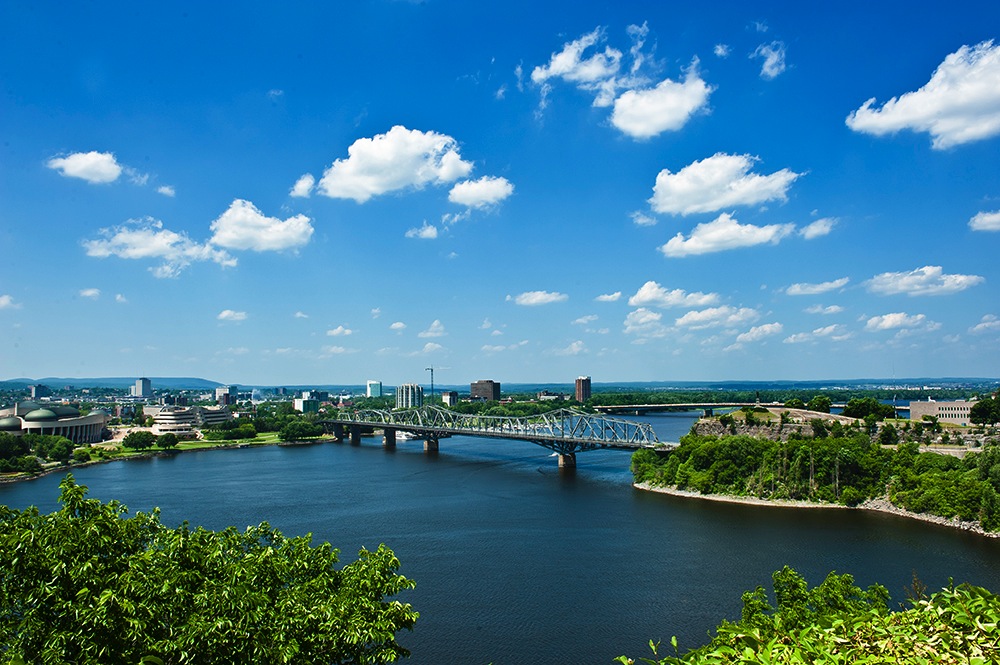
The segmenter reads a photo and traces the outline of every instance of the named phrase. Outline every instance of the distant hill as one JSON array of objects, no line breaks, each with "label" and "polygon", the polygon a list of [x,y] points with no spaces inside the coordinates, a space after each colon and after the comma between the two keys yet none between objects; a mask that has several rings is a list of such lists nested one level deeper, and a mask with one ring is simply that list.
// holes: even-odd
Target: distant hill
[{"label": "distant hill", "polygon": [[[30,385],[41,384],[53,388],[60,388],[64,386],[72,386],[76,388],[109,388],[124,389],[134,385],[138,377],[104,377],[94,378],[74,377],[70,378],[54,377],[46,377],[37,379],[21,378],[0,381],[0,389],[23,389]],[[188,377],[149,377],[153,389],[190,390],[213,390],[217,387],[225,384],[200,378]]]}]

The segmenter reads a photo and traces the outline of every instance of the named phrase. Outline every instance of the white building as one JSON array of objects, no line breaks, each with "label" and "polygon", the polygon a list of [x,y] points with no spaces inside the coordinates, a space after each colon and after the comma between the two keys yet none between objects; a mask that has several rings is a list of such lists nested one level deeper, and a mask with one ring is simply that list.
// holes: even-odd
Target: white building
[{"label": "white building", "polygon": [[97,409],[83,416],[79,410],[72,406],[61,404],[48,404],[44,406],[34,402],[21,402],[10,408],[0,412],[0,430],[15,435],[20,435],[30,433],[68,437],[76,445],[101,442],[103,431],[109,418],[107,413]]},{"label": "white building", "polygon": [[373,397],[382,397],[383,395],[382,382],[375,380],[368,380],[366,386],[366,396],[370,398]]},{"label": "white building", "polygon": [[158,436],[167,433],[172,433],[181,438],[191,438],[195,436],[196,415],[194,409],[174,406],[166,406],[159,410],[153,417],[152,433]]},{"label": "white building", "polygon": [[956,424],[964,426],[970,425],[969,413],[972,407],[976,404],[977,400],[964,400],[941,402],[929,400],[925,401],[914,401],[910,403],[910,421],[921,421],[926,416],[936,417],[939,422]]},{"label": "white building", "polygon": [[152,396],[151,383],[150,379],[144,377],[136,380],[135,385],[130,390],[130,395],[137,398],[148,398]]},{"label": "white building", "polygon": [[421,407],[423,400],[423,390],[421,386],[417,384],[411,383],[399,385],[396,390],[396,408],[404,408]]}]

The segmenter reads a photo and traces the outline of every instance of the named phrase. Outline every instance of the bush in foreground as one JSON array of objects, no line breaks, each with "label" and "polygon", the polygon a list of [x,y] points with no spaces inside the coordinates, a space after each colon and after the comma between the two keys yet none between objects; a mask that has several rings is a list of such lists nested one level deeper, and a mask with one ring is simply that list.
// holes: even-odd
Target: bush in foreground
[{"label": "bush in foreground", "polygon": [[[798,573],[787,566],[773,575],[777,608],[771,608],[762,587],[744,594],[741,620],[737,623],[722,622],[710,644],[682,655],[659,657],[659,645],[651,642],[654,659],[639,659],[651,665],[809,664],[893,663],[907,665],[934,663],[962,663],[977,665],[1000,662],[1000,598],[985,589],[968,585],[950,586],[928,597],[918,593],[910,602],[910,608],[895,612],[888,611],[888,595],[883,586],[875,585],[866,590],[855,587],[851,575],[830,574],[820,586],[810,589]],[[617,660],[624,665],[635,663],[623,655]],[[677,644],[674,638],[671,642],[676,653]]]},{"label": "bush in foreground", "polygon": [[62,509],[44,516],[34,507],[20,512],[0,505],[0,654],[4,661],[39,663],[136,663],[150,654],[167,663],[199,662],[294,663],[386,663],[408,654],[395,640],[395,632],[412,627],[418,615],[408,604],[384,600],[414,585],[396,572],[400,563],[385,545],[373,553],[362,549],[357,560],[337,570],[338,552],[327,543],[312,547],[309,536],[288,538],[264,523],[241,532],[232,527],[220,532],[161,525],[158,511],[126,518],[127,508],[114,501],[107,503],[85,498],[87,490],[68,475],[60,484]]}]

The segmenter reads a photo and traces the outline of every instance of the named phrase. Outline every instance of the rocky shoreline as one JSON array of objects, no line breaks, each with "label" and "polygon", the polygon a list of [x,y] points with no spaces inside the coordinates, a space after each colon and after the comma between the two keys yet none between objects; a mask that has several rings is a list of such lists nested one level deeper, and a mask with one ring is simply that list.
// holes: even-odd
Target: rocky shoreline
[{"label": "rocky shoreline", "polygon": [[839,504],[821,503],[798,500],[773,500],[731,495],[707,494],[669,487],[653,486],[647,483],[634,483],[633,486],[638,489],[687,498],[694,498],[712,501],[783,508],[812,509],[846,509],[874,511],[926,522],[961,530],[990,538],[1000,538],[1000,532],[985,531],[977,521],[963,521],[956,518],[951,519],[923,513],[915,513],[894,505],[886,499],[869,499],[855,507],[846,506]]}]

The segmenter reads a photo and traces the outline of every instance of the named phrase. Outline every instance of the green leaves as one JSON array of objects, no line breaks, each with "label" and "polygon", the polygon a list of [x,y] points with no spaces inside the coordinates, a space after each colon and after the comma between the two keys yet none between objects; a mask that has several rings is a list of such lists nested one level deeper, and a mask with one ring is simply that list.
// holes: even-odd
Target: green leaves
[{"label": "green leaves", "polygon": [[34,662],[108,663],[113,662],[243,662],[270,663],[391,662],[407,651],[395,642],[395,633],[414,624],[418,614],[407,604],[386,599],[414,585],[396,573],[400,562],[384,545],[375,552],[361,551],[358,560],[338,569],[338,552],[327,543],[312,546],[310,536],[288,538],[264,523],[241,532],[232,527],[220,532],[161,525],[158,512],[126,518],[125,506],[86,498],[86,490],[69,476],[60,484],[62,509],[47,516],[33,508],[25,511],[0,510],[0,645]]}]

